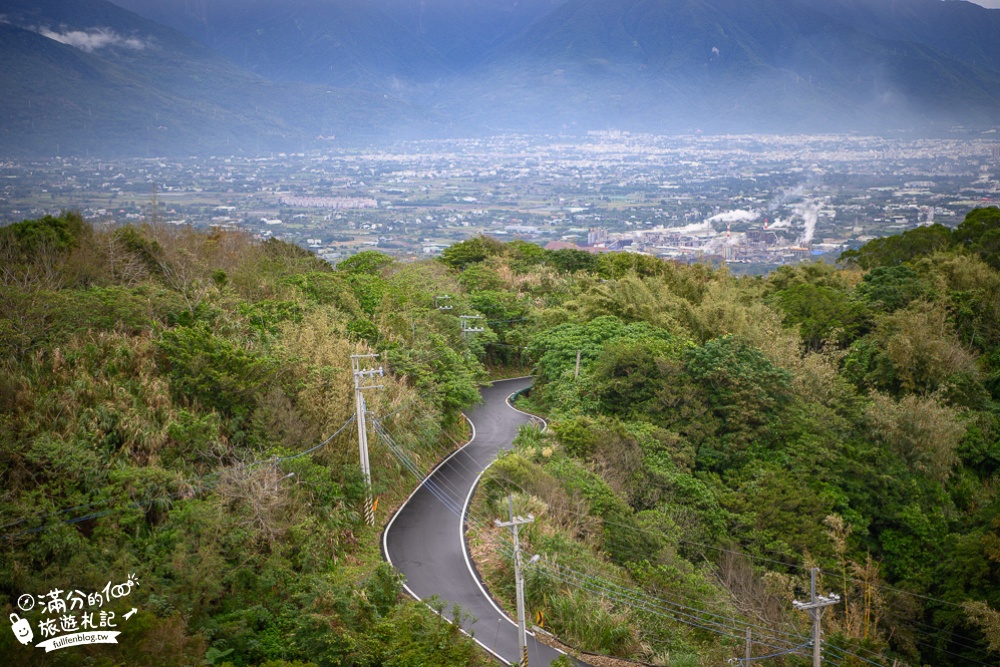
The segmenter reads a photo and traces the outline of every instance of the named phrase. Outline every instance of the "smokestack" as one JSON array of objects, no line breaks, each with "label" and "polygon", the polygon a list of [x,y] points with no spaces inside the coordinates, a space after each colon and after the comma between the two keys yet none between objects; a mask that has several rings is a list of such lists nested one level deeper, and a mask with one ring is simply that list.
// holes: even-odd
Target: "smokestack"
[{"label": "smokestack", "polygon": [[769,223],[768,218],[767,219],[765,216],[764,221],[763,229],[766,231],[768,228]]}]

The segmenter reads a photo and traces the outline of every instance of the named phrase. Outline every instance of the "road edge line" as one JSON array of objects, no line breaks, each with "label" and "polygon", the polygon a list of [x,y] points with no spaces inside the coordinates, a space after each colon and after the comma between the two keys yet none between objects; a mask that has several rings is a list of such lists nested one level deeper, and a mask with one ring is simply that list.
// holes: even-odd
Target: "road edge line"
[{"label": "road edge line", "polygon": [[[520,390],[509,395],[505,400],[505,401],[509,408],[517,412],[541,421],[543,425],[542,431],[544,432],[548,430],[549,425],[547,419],[538,415],[521,410],[514,406],[510,399],[510,397],[520,393],[525,390]],[[516,378],[520,380],[524,378]],[[531,375],[526,377],[532,377]]]},{"label": "road edge line", "polygon": [[[496,462],[496,458],[483,469],[475,479],[463,506],[460,527],[463,549],[463,555],[468,568],[481,591],[495,609],[514,626],[519,625],[508,614],[501,609],[495,599],[486,589],[478,570],[472,562],[469,553],[469,547],[465,535],[465,522],[469,505],[482,477],[492,466]],[[541,419],[547,429],[547,421],[543,418],[515,408],[510,401],[510,397],[519,394],[522,390],[509,394],[505,399],[506,405],[515,412],[534,418]],[[549,647],[563,655],[567,655],[566,652],[556,647]],[[526,629],[526,633],[535,639],[535,632]],[[525,379],[532,376],[526,376],[521,378],[510,378],[513,379]]]},{"label": "road edge line", "polygon": [[[472,434],[469,440],[436,465],[395,511],[382,531],[382,538],[380,542],[383,559],[398,572],[389,555],[387,543],[387,535],[399,514],[412,498],[441,467],[475,440],[476,434],[475,425],[463,411],[462,415],[472,428]],[[459,630],[474,641],[495,658],[504,664],[513,667],[513,662],[512,664],[458,624]],[[403,589],[414,599],[419,602],[423,602],[433,613],[437,614],[453,625],[454,621],[441,614],[418,596],[403,582]],[[460,518],[460,530],[462,534],[463,553],[469,566],[469,561],[464,536],[465,508]],[[500,613],[502,617],[513,623],[507,615],[498,608],[490,595],[486,594],[487,598]],[[479,579],[473,571],[473,576],[482,591],[485,592]],[[479,479],[488,467],[479,474],[473,485],[473,490],[477,485]],[[509,379],[524,379],[530,375],[520,378]]]}]

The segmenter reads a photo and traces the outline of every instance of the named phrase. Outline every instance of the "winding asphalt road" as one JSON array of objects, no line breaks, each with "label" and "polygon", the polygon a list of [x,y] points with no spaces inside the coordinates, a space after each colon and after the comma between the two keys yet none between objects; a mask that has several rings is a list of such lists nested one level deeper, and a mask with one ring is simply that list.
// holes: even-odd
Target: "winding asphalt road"
[{"label": "winding asphalt road", "polygon": [[[516,624],[498,609],[483,587],[471,564],[464,539],[464,516],[474,488],[482,472],[495,458],[500,450],[510,448],[520,425],[531,420],[530,416],[512,409],[506,402],[508,396],[531,385],[531,378],[497,381],[492,386],[481,389],[483,403],[467,414],[474,428],[472,440],[446,460],[424,481],[390,521],[383,534],[383,549],[386,559],[405,575],[405,586],[410,594],[422,600],[435,596],[447,603],[447,611],[456,603],[475,620],[463,620],[462,627],[481,645],[504,663],[517,664],[520,659]],[[562,653],[540,643],[528,634],[529,665],[546,667]]]}]

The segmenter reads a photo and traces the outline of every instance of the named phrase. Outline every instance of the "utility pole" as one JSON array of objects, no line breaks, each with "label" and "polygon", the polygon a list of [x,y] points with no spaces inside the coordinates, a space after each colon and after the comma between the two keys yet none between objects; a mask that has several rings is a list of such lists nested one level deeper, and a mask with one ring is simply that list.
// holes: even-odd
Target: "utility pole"
[{"label": "utility pole", "polygon": [[437,310],[445,311],[453,309],[453,306],[448,305],[444,305],[443,302],[451,299],[451,297],[447,295],[440,296],[434,296],[434,305]]},{"label": "utility pole", "polygon": [[576,355],[576,359],[574,375],[574,380],[578,380],[580,366],[581,356],[581,350],[578,349]]},{"label": "utility pole", "polygon": [[374,385],[371,380],[375,377],[384,377],[383,367],[373,368],[363,367],[363,360],[379,358],[377,354],[366,355],[351,355],[353,373],[355,384],[356,412],[356,421],[358,429],[360,464],[366,485],[365,514],[367,525],[375,526],[375,520],[371,487],[371,477],[368,451],[366,413],[366,405],[363,393],[364,389],[382,389],[384,385]]},{"label": "utility pole", "polygon": [[158,192],[157,184],[154,182],[152,192],[152,202],[151,223],[155,228],[158,224],[158,200],[157,196]]},{"label": "utility pole", "polygon": [[502,522],[497,518],[495,524],[499,527],[510,527],[513,533],[514,549],[514,559],[517,603],[519,643],[522,657],[519,667],[528,667],[528,661],[524,590],[524,581],[521,562],[521,554],[519,540],[519,526],[533,522],[535,517],[530,513],[527,518],[513,515],[513,496],[509,496],[509,508],[511,520],[507,522]]},{"label": "utility pole", "polygon": [[821,653],[821,630],[820,621],[825,608],[840,603],[840,595],[818,596],[816,590],[816,583],[818,568],[811,568],[810,601],[804,602],[793,599],[793,607],[799,611],[809,611],[813,625],[813,667],[821,667],[822,662]]},{"label": "utility pole", "polygon": [[731,665],[738,664],[742,667],[750,667],[752,660],[752,642],[751,627],[746,627],[745,652],[745,658],[732,658],[726,661]]},{"label": "utility pole", "polygon": [[481,314],[476,316],[459,316],[461,325],[461,332],[464,339],[466,335],[472,333],[479,333],[485,331],[485,328],[481,327],[469,327],[469,320],[475,320],[482,319]]}]

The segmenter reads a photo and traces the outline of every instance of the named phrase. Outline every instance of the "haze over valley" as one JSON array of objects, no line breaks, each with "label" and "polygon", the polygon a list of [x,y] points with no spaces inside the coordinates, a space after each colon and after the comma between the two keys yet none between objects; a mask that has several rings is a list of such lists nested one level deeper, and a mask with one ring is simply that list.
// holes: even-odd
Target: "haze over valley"
[{"label": "haze over valley", "polygon": [[510,135],[477,140],[401,142],[381,149],[341,149],[254,157],[94,159],[74,158],[6,162],[0,165],[0,222],[14,222],[76,208],[96,224],[110,227],[151,222],[239,230],[261,239],[282,239],[310,249],[333,264],[369,248],[404,259],[434,257],[456,242],[483,232],[499,239],[525,239],[544,246],[639,252],[679,261],[727,263],[734,272],[762,272],[778,266],[823,258],[829,261],[871,239],[933,224],[958,225],[969,209],[1000,202],[1000,144],[992,134],[950,139],[911,139],[842,135],[778,135],[666,136],[597,132],[575,139]]}]

